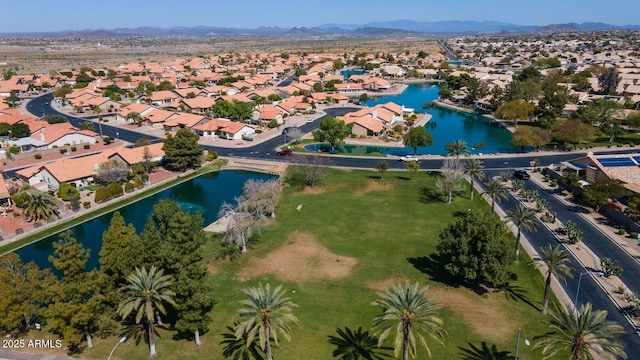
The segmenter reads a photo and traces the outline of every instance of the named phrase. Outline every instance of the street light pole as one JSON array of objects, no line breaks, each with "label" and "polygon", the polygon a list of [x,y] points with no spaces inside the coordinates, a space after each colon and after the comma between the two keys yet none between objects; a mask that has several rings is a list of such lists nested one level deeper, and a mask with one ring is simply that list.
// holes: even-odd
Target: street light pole
[{"label": "street light pole", "polygon": [[581,274],[580,272],[576,293],[574,300],[574,311],[577,311],[578,301],[582,277],[587,274],[589,273],[587,272],[582,272]]},{"label": "street light pole", "polygon": [[118,346],[120,344],[126,341],[126,336],[124,336],[120,338],[119,341],[113,348],[109,355],[107,360],[110,360],[112,355]]},{"label": "street light pole", "polygon": [[[522,329],[520,328],[518,328],[517,339],[515,356],[515,360],[519,359],[518,358],[519,351],[520,339],[522,333]],[[524,342],[526,346],[530,346],[530,341],[524,335]]]}]

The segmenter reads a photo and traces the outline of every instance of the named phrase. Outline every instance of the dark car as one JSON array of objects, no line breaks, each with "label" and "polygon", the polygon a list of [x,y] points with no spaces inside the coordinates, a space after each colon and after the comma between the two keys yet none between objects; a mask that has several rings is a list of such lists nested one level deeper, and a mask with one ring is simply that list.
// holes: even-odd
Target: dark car
[{"label": "dark car", "polygon": [[519,179],[526,180],[530,179],[530,174],[528,174],[526,170],[517,170],[516,172],[515,170],[514,176]]},{"label": "dark car", "polygon": [[288,149],[284,149],[284,150],[279,151],[278,150],[277,155],[284,156],[291,156],[292,154],[292,150]]}]

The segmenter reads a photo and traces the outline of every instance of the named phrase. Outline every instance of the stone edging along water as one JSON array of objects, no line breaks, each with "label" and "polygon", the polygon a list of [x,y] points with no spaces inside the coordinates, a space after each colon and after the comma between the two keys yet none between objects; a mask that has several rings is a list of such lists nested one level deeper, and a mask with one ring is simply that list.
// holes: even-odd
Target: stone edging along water
[{"label": "stone edging along water", "polygon": [[72,215],[68,218],[62,219],[46,224],[39,228],[26,232],[21,236],[16,236],[10,239],[3,240],[0,244],[0,257],[4,255],[41,240],[51,235],[65,231],[78,224],[92,220],[109,212],[114,211],[164,190],[179,184],[210,172],[225,170],[226,160],[218,167],[213,164],[209,165],[197,170],[190,170],[176,175],[161,181],[141,190],[125,194],[117,200],[113,202],[106,202],[98,205],[92,210],[86,213]]}]

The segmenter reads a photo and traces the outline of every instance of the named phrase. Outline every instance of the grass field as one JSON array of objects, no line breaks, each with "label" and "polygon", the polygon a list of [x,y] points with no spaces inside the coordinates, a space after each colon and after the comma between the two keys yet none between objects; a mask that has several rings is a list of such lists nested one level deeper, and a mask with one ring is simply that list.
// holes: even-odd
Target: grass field
[{"label": "grass field", "polygon": [[[423,194],[422,187],[433,188],[436,177],[427,173],[419,173],[409,180],[404,172],[387,172],[383,181],[379,180],[377,172],[330,170],[324,181],[315,188],[288,187],[277,209],[277,217],[262,230],[262,236],[251,244],[248,252],[233,262],[212,259],[218,243],[212,242],[205,249],[211,275],[210,279],[217,303],[213,311],[209,330],[202,338],[203,344],[198,348],[192,342],[171,340],[172,333],[161,330],[157,346],[160,359],[222,359],[221,334],[232,324],[244,295],[241,290],[261,283],[283,284],[293,302],[300,306],[294,310],[302,326],[293,329],[291,342],[281,341],[273,356],[279,359],[329,359],[334,348],[326,340],[339,327],[370,329],[372,320],[380,308],[370,305],[377,297],[375,292],[387,289],[393,281],[408,280],[431,286],[428,295],[444,306],[440,314],[448,334],[444,346],[430,342],[434,359],[459,358],[471,354],[478,359],[489,358],[483,346],[514,355],[518,327],[530,339],[546,331],[539,310],[543,287],[543,277],[523,259],[513,269],[518,279],[511,284],[520,298],[490,290],[484,294],[478,294],[466,288],[450,286],[428,257],[434,253],[440,229],[454,220],[455,212],[471,210],[490,211],[489,205],[478,196],[472,202],[464,195],[456,197],[451,205]],[[149,356],[146,344],[128,341],[118,347],[113,359],[144,359]],[[118,339],[96,339],[95,348],[84,352],[82,357],[105,358]],[[542,354],[536,353],[521,340],[520,359],[540,359]],[[419,348],[418,359],[427,358],[423,349]],[[301,211],[295,210],[299,203],[303,205]]]}]

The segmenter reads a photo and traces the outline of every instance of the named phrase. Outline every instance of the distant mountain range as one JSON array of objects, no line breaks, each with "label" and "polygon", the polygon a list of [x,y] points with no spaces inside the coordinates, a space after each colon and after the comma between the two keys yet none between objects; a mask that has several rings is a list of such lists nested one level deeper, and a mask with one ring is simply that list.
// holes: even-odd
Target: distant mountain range
[{"label": "distant mountain range", "polygon": [[5,33],[0,35],[22,36],[41,35],[68,37],[193,37],[220,36],[308,36],[351,35],[359,36],[374,35],[378,36],[440,34],[481,34],[504,33],[530,33],[541,32],[545,33],[562,32],[612,30],[640,30],[640,25],[633,25],[619,26],[603,23],[595,23],[591,22],[577,23],[555,24],[543,26],[531,25],[521,25],[492,21],[426,21],[422,22],[410,20],[396,20],[383,22],[372,22],[364,24],[334,24],[330,23],[315,27],[301,27],[285,28],[281,27],[235,28],[204,26],[195,26],[191,27],[179,26],[169,28],[149,27],[109,29],[89,29],[77,31],[65,31],[42,33]]}]

